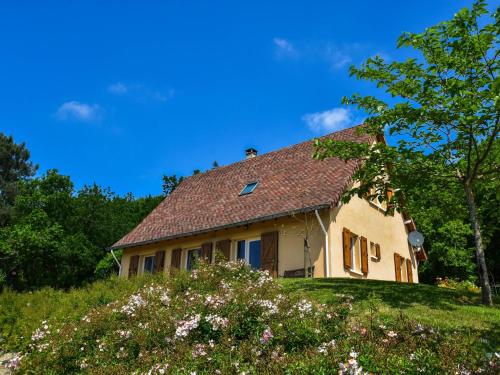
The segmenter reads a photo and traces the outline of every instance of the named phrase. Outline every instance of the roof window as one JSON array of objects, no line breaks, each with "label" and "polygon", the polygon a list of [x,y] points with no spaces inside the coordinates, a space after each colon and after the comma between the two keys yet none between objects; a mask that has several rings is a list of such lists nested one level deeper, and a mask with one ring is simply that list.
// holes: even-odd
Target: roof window
[{"label": "roof window", "polygon": [[240,196],[242,195],[246,195],[252,193],[255,189],[258,184],[258,182],[257,181],[246,184],[245,186],[239,194]]}]

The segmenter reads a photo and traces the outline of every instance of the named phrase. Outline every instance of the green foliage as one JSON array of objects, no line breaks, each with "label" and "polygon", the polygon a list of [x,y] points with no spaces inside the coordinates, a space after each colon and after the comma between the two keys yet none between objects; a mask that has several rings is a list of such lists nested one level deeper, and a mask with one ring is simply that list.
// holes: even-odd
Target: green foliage
[{"label": "green foliage", "polygon": [[55,170],[49,170],[43,176],[22,182],[14,204],[11,208],[12,218],[10,225],[0,229],[0,256],[4,259],[0,266],[0,286],[7,285],[19,290],[34,289],[45,286],[64,288],[81,285],[100,277],[106,277],[117,270],[105,249],[129,231],[158,204],[161,198],[151,196],[135,199],[130,195],[123,197],[117,196],[108,189],[103,189],[96,185],[84,187],[76,192],[69,177],[61,175]]},{"label": "green foliage", "polygon": [[[117,272],[119,268],[114,258],[110,252],[105,255],[97,264],[95,270],[95,277],[98,279],[104,279]],[[122,249],[114,251],[116,257],[119,262],[122,256]]]},{"label": "green foliage", "polygon": [[18,144],[15,143],[12,136],[8,137],[4,134],[0,132],[0,226],[4,226],[9,222],[10,216],[10,209],[13,204],[18,193],[20,182],[34,175],[38,167],[30,161],[30,154],[24,143]]},{"label": "green foliage", "polygon": [[[500,161],[498,147],[498,135],[500,131],[500,63],[499,54],[500,8],[489,14],[484,1],[478,0],[470,8],[461,9],[451,20],[426,29],[423,33],[405,33],[399,38],[398,47],[410,47],[418,53],[417,57],[401,61],[386,62],[379,56],[372,57],[359,67],[350,67],[350,73],[357,78],[373,82],[391,98],[390,104],[375,97],[356,94],[343,100],[345,104],[355,105],[368,115],[365,126],[358,130],[374,139],[386,132],[397,140],[397,147],[380,142],[374,145],[351,142],[316,141],[315,158],[339,157],[346,160],[353,159],[361,161],[361,166],[353,178],[361,184],[350,190],[344,199],[349,200],[353,195],[364,196],[372,190],[378,199],[390,201],[390,206],[400,210],[409,206],[402,192],[419,189],[424,193],[429,186],[440,192],[432,198],[439,199],[441,194],[456,194],[458,188],[463,191],[457,195],[462,199],[456,206],[461,211],[465,206],[469,222],[475,234],[475,245],[485,303],[490,303],[491,298],[480,227],[481,208],[477,211],[479,185],[495,183],[495,177],[500,171]],[[455,245],[432,245],[438,258],[446,254],[459,257],[452,261],[451,267],[459,266],[463,272],[470,268],[465,260],[468,247],[464,240],[467,236],[465,226],[453,221],[447,223],[448,228],[459,230],[451,240],[442,230],[436,237],[454,241]],[[391,198],[388,193],[391,188],[395,194]],[[457,214],[456,220],[465,220]],[[463,249],[457,251],[460,242]]]},{"label": "green foliage", "polygon": [[183,176],[177,177],[175,174],[170,176],[166,175],[163,176],[163,194],[166,196],[172,193],[185,178]]},{"label": "green foliage", "polygon": [[[311,289],[311,297],[318,291],[329,297],[327,303],[313,302],[297,292],[284,289],[265,273],[253,271],[241,262],[212,265],[201,264],[191,273],[180,272],[173,278],[164,279],[162,275],[98,283],[90,288],[63,293],[46,290],[17,296],[8,291],[0,295],[0,306],[9,305],[8,309],[0,311],[0,327],[15,327],[14,332],[6,330],[4,346],[20,352],[9,364],[16,373],[88,373],[92,374],[147,373],[155,374],[264,373],[362,373],[454,373],[459,370],[494,374],[498,369],[498,358],[486,352],[492,349],[472,333],[463,332],[447,333],[399,314],[391,318],[381,314],[385,296],[373,295],[369,301],[370,309],[366,309],[372,324],[355,310],[365,302],[349,295],[339,295],[343,288]],[[323,283],[330,280],[288,280],[296,285],[301,282],[311,287],[315,281]],[[43,307],[61,301],[52,314]],[[433,287],[426,287],[443,294],[453,292]],[[31,332],[19,322],[28,318]],[[75,304],[74,311],[68,310],[71,303]],[[30,301],[38,306],[29,307]]]}]

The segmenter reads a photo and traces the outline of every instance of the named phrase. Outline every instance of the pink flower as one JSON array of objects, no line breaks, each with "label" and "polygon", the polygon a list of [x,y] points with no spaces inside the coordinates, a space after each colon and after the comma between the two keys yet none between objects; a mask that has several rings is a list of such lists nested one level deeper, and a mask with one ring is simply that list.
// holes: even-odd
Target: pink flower
[{"label": "pink flower", "polygon": [[261,344],[265,344],[269,342],[270,339],[274,337],[270,329],[268,328],[266,329],[265,329],[260,340]]}]

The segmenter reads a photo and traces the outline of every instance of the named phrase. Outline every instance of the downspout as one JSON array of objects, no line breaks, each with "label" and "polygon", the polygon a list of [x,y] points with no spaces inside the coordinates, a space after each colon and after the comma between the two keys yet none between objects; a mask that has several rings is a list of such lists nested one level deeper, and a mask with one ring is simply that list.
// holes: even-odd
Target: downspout
[{"label": "downspout", "polygon": [[119,271],[118,276],[122,275],[121,274],[121,261],[120,263],[114,253],[113,249],[110,249],[111,253],[119,268]]},{"label": "downspout", "polygon": [[324,226],[317,209],[316,208],[315,213],[315,214],[319,223],[321,228],[325,235],[325,277],[329,277],[330,276],[329,267],[329,242],[328,233]]}]

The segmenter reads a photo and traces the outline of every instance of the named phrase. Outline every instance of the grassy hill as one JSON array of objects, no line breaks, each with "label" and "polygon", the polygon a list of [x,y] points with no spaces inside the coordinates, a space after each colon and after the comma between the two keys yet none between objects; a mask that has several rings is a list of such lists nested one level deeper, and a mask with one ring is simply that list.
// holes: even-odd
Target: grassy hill
[{"label": "grassy hill", "polygon": [[[312,372],[319,373],[333,365],[337,367],[359,351],[361,357],[349,359],[375,373],[387,371],[405,372],[431,365],[424,373],[446,372],[464,363],[483,363],[500,349],[500,302],[497,297],[493,308],[479,305],[479,294],[469,290],[458,290],[426,285],[347,279],[279,279],[277,284],[244,268],[236,270],[231,265],[203,266],[198,274],[181,273],[178,277],[170,280],[157,275],[126,280],[114,278],[67,292],[48,289],[27,293],[0,292],[0,352],[31,352],[29,366],[46,366],[48,357],[33,351],[33,332],[46,338],[34,342],[43,350],[52,350],[51,368],[65,368],[51,373],[80,371],[66,365],[87,366],[90,373],[99,373],[101,366],[107,366],[108,373],[125,373],[138,364],[133,359],[116,361],[124,350],[130,349],[130,355],[138,355],[142,348],[154,348],[155,357],[149,358],[150,366],[165,355],[176,363],[187,363],[180,373],[207,367],[206,358],[189,354],[212,350],[217,362],[210,362],[211,369],[223,369],[222,373],[231,373],[235,369],[224,367],[235,355],[252,373],[276,355],[284,361],[280,366],[286,366],[293,373]],[[215,313],[228,318],[226,331],[212,331],[205,325],[196,328],[191,339],[175,345],[164,337],[174,333],[198,312],[202,317]],[[272,356],[267,359],[252,358],[256,346],[263,345],[260,336],[267,326],[270,330],[268,339],[275,351],[259,351],[259,356]],[[204,301],[209,294],[223,301],[231,294],[232,301],[217,305],[211,311]],[[133,295],[153,299],[146,305],[134,305]],[[111,350],[109,358],[95,346],[104,342]],[[138,309],[138,315],[126,316],[119,312],[132,307]],[[317,312],[310,312],[311,307],[302,298],[318,302]],[[98,367],[92,370],[92,360],[96,355],[101,358]],[[142,327],[150,326],[159,325],[147,335]],[[337,316],[330,326],[325,316]],[[226,283],[232,286],[227,290],[218,286]],[[233,352],[235,339],[240,343],[237,350]],[[205,345],[215,340],[215,349]],[[317,356],[323,352],[331,354],[325,357]],[[56,328],[63,336],[54,335]],[[488,371],[496,371],[496,364]]]},{"label": "grassy hill", "polygon": [[445,330],[469,330],[477,333],[488,340],[498,352],[500,348],[500,301],[497,296],[494,300],[496,304],[492,307],[486,307],[480,304],[480,294],[471,291],[443,288],[431,285],[398,283],[382,281],[366,280],[358,280],[338,278],[334,279],[283,279],[279,281],[287,292],[302,294],[319,302],[333,304],[344,294],[353,295],[353,313],[361,318],[368,318],[370,314],[370,307],[375,306],[382,317],[388,319],[394,319],[402,313],[411,318],[421,323]]}]

